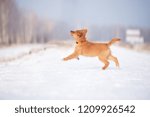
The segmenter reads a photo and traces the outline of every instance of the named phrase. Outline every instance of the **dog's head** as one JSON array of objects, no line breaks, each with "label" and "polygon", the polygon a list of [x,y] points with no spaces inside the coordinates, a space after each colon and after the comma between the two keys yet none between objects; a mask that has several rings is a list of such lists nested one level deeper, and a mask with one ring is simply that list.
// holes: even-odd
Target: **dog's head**
[{"label": "dog's head", "polygon": [[72,36],[73,36],[77,43],[78,42],[86,40],[86,37],[87,29],[80,29],[82,30],[70,31],[70,32]]}]

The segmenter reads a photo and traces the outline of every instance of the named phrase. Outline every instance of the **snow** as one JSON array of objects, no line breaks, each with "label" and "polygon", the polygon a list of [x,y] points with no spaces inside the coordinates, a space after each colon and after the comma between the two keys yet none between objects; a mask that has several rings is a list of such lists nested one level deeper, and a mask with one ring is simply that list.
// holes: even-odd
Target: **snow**
[{"label": "snow", "polygon": [[28,44],[30,45],[24,45],[20,46],[22,45],[18,46],[20,45],[16,46],[6,47],[0,48],[0,57],[5,57],[6,58],[7,57],[16,56],[21,53],[25,53],[30,51],[31,49],[35,47],[36,49],[37,47],[40,48],[44,45],[38,45],[40,44],[36,45],[32,45]]},{"label": "snow", "polygon": [[[41,51],[28,55],[16,60],[10,62],[6,62],[0,63],[0,99],[49,99],[47,100],[54,99],[82,99],[91,99],[95,100],[102,99],[128,99],[150,99],[150,61],[150,55],[147,53],[141,53],[119,47],[112,46],[111,48],[113,55],[119,59],[120,64],[120,68],[116,68],[114,63],[110,61],[110,67],[106,70],[102,70],[103,63],[99,61],[96,57],[80,57],[80,60],[76,60],[76,59],[64,62],[62,58],[70,54],[73,50],[73,48],[63,47],[57,46],[53,46]],[[10,49],[7,48],[0,50],[0,57],[7,55],[11,55],[12,51],[21,53],[20,47],[14,47]],[[21,51],[28,51],[32,47],[28,46],[23,46]]]}]

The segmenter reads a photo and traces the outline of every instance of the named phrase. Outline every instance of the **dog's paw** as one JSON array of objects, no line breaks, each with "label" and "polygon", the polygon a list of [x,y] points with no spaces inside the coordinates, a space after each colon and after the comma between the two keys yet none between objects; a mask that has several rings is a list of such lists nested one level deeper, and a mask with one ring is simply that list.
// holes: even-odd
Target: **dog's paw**
[{"label": "dog's paw", "polygon": [[102,67],[102,70],[106,70],[106,67]]},{"label": "dog's paw", "polygon": [[67,61],[67,58],[63,58],[63,61]]}]

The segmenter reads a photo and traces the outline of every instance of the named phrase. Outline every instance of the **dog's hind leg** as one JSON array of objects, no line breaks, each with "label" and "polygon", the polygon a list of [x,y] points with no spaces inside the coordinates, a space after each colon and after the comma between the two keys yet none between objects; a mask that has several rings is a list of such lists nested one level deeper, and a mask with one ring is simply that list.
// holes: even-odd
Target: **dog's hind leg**
[{"label": "dog's hind leg", "polygon": [[104,70],[109,66],[109,63],[106,57],[102,57],[100,56],[98,57],[100,61],[101,61],[105,64],[104,67],[101,68]]},{"label": "dog's hind leg", "polygon": [[110,60],[114,61],[117,67],[119,67],[119,63],[117,58],[111,55],[107,58]]}]

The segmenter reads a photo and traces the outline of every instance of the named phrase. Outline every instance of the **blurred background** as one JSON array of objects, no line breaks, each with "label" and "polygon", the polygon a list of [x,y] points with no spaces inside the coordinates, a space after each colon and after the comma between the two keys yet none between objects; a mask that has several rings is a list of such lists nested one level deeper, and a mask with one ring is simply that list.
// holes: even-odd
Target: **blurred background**
[{"label": "blurred background", "polygon": [[37,43],[46,43],[52,40],[54,41],[67,40],[73,40],[69,32],[74,29],[87,28],[89,29],[88,33],[88,37],[90,40],[107,41],[114,37],[119,37],[123,40],[121,44],[122,46],[127,47],[134,48],[149,49],[150,35],[150,13],[149,15],[150,7],[149,8],[150,1],[148,0],[88,0],[0,0],[0,46],[8,46],[14,44]]},{"label": "blurred background", "polygon": [[[150,54],[150,0],[0,0],[0,99],[44,99],[75,99],[73,100],[82,99],[104,99],[143,99],[150,99]],[[117,45],[111,46],[112,54],[118,58],[120,65],[119,69],[115,68],[114,63],[110,61],[110,65],[106,71],[101,70],[103,63],[98,60],[97,57],[91,59],[88,57],[81,56],[79,61],[75,59],[64,63],[63,58],[72,53],[74,49],[73,43],[75,44],[74,40],[70,34],[70,30],[82,29],[80,28],[87,28],[88,30],[87,36],[89,41],[104,42],[108,42],[114,37],[118,37],[123,40]]]}]

